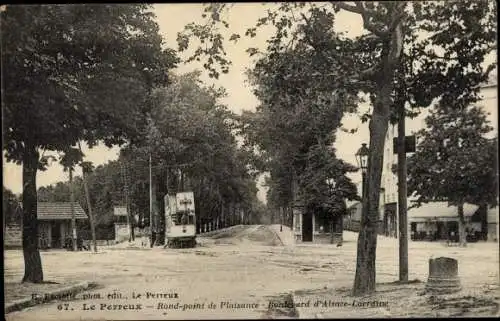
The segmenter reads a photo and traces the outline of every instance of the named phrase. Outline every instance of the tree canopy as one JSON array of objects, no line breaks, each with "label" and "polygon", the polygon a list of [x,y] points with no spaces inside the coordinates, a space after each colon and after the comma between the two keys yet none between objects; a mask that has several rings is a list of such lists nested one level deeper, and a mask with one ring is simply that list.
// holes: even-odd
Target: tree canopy
[{"label": "tree canopy", "polygon": [[497,176],[496,156],[497,138],[489,139],[484,136],[493,130],[488,121],[486,113],[479,107],[470,106],[462,109],[454,108],[446,108],[440,105],[426,119],[426,127],[417,133],[419,143],[415,154],[408,158],[408,192],[416,194],[418,203],[441,200],[445,200],[455,205],[466,202],[479,205],[488,204],[495,207],[499,199],[496,188]]},{"label": "tree canopy", "polygon": [[[484,57],[496,48],[496,3],[485,0],[472,3],[458,1],[448,2],[379,2],[285,3],[277,5],[257,21],[255,27],[248,28],[246,35],[252,38],[262,25],[272,25],[276,32],[269,38],[266,54],[272,59],[279,54],[283,57],[294,48],[308,48],[316,58],[314,62],[320,65],[318,73],[300,71],[308,68],[310,60],[296,60],[298,67],[289,56],[285,67],[295,71],[289,75],[278,68],[270,72],[276,80],[287,79],[294,91],[311,92],[311,88],[300,81],[313,77],[319,88],[330,81],[330,92],[337,88],[356,94],[364,93],[368,95],[372,108],[368,114],[360,115],[364,121],[369,120],[370,136],[366,196],[364,202],[358,246],[358,257],[354,289],[354,295],[361,295],[375,291],[376,224],[378,220],[384,144],[389,121],[397,121],[398,110],[409,107],[416,108],[411,114],[403,110],[403,115],[414,115],[420,108],[427,107],[438,98],[446,103],[458,101],[464,104],[475,102],[478,91],[477,87],[486,79],[493,66],[484,66]],[[207,20],[200,24],[190,23],[178,37],[179,50],[187,50],[192,38],[199,38],[203,45],[193,50],[191,59],[204,59],[206,68],[212,77],[218,77],[219,72],[226,72],[230,65],[224,46],[221,29],[230,27],[224,17],[230,6],[225,4],[211,4],[206,6],[204,16]],[[358,14],[363,24],[364,33],[358,37],[348,38],[335,29],[335,19],[340,10]],[[253,55],[260,53],[258,48],[248,48],[248,54]],[[229,39],[237,41],[240,35],[234,34]],[[274,91],[266,92],[266,97],[273,97]],[[287,84],[283,82],[283,92],[287,92]],[[314,98],[322,97],[312,90]],[[290,162],[292,157],[283,156]]]},{"label": "tree canopy", "polygon": [[164,49],[157,22],[146,4],[77,4],[73,5],[47,5],[9,6],[1,12],[2,37],[3,117],[3,147],[7,160],[23,165],[23,250],[25,261],[24,281],[35,282],[43,281],[41,261],[37,245],[37,214],[36,171],[49,165],[49,157],[43,154],[45,150],[61,153],[60,163],[66,168],[71,168],[82,160],[83,155],[77,146],[80,141],[86,141],[91,147],[103,140],[106,145],[121,144],[133,137],[144,122],[143,111],[147,106],[147,97],[151,87],[157,84],[164,85],[168,80],[168,70],[175,66],[177,58],[172,49]]}]

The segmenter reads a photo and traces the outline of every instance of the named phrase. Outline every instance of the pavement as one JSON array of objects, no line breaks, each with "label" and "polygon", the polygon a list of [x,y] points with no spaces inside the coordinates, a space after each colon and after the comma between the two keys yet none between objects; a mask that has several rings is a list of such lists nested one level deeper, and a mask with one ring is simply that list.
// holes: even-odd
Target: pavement
[{"label": "pavement", "polygon": [[[427,296],[416,295],[423,283],[395,287],[389,284],[397,279],[397,240],[379,237],[377,255],[377,287],[380,297],[370,299],[388,302],[388,306],[364,307],[352,305],[354,298],[349,297],[355,271],[357,233],[345,232],[343,247],[327,244],[295,244],[290,229],[280,231],[279,225],[238,227],[197,239],[201,246],[191,249],[175,249],[108,246],[101,246],[97,254],[89,252],[49,251],[41,253],[45,279],[53,281],[84,281],[99,284],[99,287],[78,294],[71,300],[50,302],[7,314],[5,320],[50,320],[203,319],[223,318],[230,319],[291,318],[295,317],[306,318],[396,316],[410,311],[407,307],[425,302],[424,307],[452,305],[453,301],[435,302]],[[492,300],[498,295],[498,247],[492,243],[472,243],[466,248],[449,248],[440,243],[410,242],[410,279],[426,280],[429,257],[445,255],[457,258],[463,288],[469,291],[461,296],[470,296],[469,303],[484,307],[483,315],[492,314]],[[5,251],[5,282],[20,281],[23,273],[22,251]],[[334,306],[336,301],[350,302],[342,307]],[[440,309],[443,315],[457,313],[447,309]],[[326,301],[325,307],[313,303]],[[311,300],[312,307],[305,306]],[[468,305],[460,303],[464,310]]]}]

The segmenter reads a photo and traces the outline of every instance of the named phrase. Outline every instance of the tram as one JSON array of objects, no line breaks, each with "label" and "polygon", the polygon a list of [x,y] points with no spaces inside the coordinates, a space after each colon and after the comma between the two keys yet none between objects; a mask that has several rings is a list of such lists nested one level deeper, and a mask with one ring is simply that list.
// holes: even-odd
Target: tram
[{"label": "tram", "polygon": [[165,212],[165,221],[166,227],[165,231],[166,235],[167,247],[176,248],[192,248],[196,246],[196,224],[194,196],[193,192],[187,191],[189,192],[180,192],[173,195],[168,194],[164,196]]}]

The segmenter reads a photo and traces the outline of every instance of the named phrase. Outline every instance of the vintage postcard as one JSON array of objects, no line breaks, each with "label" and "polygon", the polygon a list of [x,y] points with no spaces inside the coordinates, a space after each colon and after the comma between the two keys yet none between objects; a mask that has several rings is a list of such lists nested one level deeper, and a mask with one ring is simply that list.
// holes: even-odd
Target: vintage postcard
[{"label": "vintage postcard", "polygon": [[84,320],[259,319],[453,317],[500,316],[498,172],[497,7],[493,0],[466,1],[363,1],[329,2],[10,5],[1,6],[4,295],[6,321]]}]

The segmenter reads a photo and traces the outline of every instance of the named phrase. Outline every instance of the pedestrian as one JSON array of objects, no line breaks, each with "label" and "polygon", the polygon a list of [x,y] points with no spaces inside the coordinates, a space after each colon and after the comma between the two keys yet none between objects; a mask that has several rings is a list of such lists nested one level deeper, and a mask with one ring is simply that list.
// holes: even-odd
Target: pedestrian
[{"label": "pedestrian", "polygon": [[139,230],[141,241],[141,245],[142,247],[146,247],[148,243],[148,239],[146,230],[145,225],[145,219],[143,214],[142,218],[137,218]]}]

